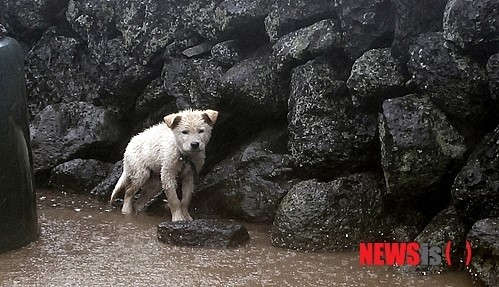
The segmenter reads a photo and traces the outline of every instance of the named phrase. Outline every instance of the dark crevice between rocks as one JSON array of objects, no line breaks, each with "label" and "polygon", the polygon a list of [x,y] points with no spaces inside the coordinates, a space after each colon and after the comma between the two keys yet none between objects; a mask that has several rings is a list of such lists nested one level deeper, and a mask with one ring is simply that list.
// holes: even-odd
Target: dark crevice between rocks
[{"label": "dark crevice between rocks", "polygon": [[223,106],[219,108],[219,116],[215,127],[213,130],[211,139],[206,152],[206,162],[201,173],[202,177],[204,175],[219,162],[235,152],[236,150],[250,139],[255,137],[260,132],[266,128],[274,126],[286,126],[287,121],[284,116],[279,117],[269,120],[264,120],[260,121],[244,117],[241,113],[233,112],[226,112],[231,109],[224,108]]}]

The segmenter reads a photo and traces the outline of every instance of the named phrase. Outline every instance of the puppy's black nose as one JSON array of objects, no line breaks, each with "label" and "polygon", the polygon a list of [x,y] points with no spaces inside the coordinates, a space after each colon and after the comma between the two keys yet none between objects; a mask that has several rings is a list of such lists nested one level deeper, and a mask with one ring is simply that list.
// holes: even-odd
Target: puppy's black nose
[{"label": "puppy's black nose", "polygon": [[199,142],[195,141],[194,141],[190,143],[191,148],[194,149],[198,149],[200,144]]}]

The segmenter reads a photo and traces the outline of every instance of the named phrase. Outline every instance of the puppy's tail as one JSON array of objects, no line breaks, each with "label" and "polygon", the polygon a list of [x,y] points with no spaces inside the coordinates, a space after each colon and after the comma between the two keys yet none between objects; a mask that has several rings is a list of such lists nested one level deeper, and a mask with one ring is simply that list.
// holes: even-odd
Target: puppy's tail
[{"label": "puppy's tail", "polygon": [[112,204],[115,198],[121,190],[123,190],[125,187],[127,179],[126,174],[124,169],[123,172],[120,177],[113,190],[112,194],[110,198],[109,203]]}]

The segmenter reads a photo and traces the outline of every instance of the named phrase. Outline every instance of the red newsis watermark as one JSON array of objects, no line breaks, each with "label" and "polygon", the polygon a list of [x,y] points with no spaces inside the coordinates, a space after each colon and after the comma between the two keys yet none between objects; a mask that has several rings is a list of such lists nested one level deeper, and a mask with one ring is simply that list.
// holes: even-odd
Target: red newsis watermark
[{"label": "red newsis watermark", "polygon": [[[441,247],[435,246],[431,246],[427,243],[409,242],[365,242],[360,243],[359,256],[359,263],[363,266],[388,266],[399,265],[397,266],[408,265],[416,266],[425,265],[438,265],[442,264],[443,251]],[[452,245],[452,241],[448,241],[445,245],[445,261],[448,266],[452,265],[451,251]],[[471,243],[466,240],[466,250],[465,265],[468,266],[470,264],[472,255]]]}]

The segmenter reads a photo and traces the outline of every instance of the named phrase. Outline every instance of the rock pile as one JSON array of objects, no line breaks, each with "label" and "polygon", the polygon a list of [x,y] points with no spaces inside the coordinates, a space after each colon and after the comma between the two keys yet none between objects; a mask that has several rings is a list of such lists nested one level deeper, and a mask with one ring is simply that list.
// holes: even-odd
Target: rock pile
[{"label": "rock pile", "polygon": [[[203,181],[195,196],[195,207],[199,213],[217,212],[249,221],[274,223],[272,235],[274,244],[289,248],[338,250],[355,248],[360,240],[426,240],[437,243],[435,229],[449,229],[448,236],[463,239],[475,221],[499,216],[498,153],[499,61],[499,34],[497,0],[410,0],[315,0],[311,1],[205,0],[196,1],[150,0],[103,1],[51,0],[7,0],[0,2],[0,20],[11,35],[25,43],[34,162],[39,184],[43,184],[67,162],[80,158],[115,163],[130,136],[177,109],[209,107],[220,110],[220,119],[213,135]],[[110,176],[100,188],[84,187],[105,197],[115,176]]]}]

